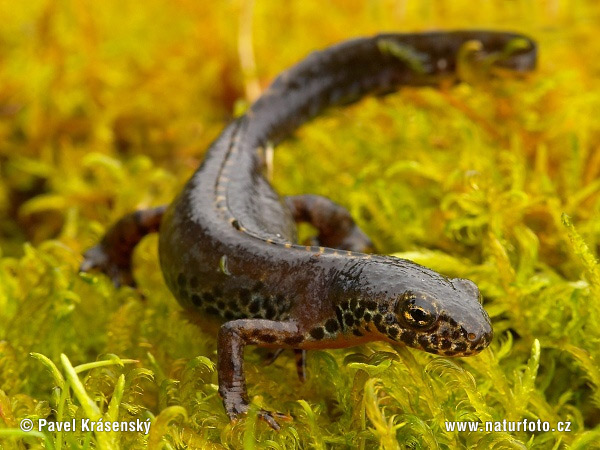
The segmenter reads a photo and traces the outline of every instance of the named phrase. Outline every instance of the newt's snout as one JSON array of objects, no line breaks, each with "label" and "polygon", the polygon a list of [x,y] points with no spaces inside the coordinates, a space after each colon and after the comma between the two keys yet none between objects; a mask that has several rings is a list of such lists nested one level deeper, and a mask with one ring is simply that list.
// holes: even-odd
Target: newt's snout
[{"label": "newt's snout", "polygon": [[399,339],[393,340],[402,342],[407,345],[431,353],[447,356],[470,356],[478,353],[487,347],[493,338],[493,331],[487,315],[479,317],[477,321],[469,321],[460,325],[455,319],[442,315],[435,326],[431,329],[425,331],[407,330],[402,330],[398,333]]},{"label": "newt's snout", "polygon": [[414,348],[418,348],[427,352],[447,356],[468,356],[477,354],[488,346],[492,339],[493,333],[490,323],[487,319],[484,324],[480,324],[475,326],[469,326],[472,324],[461,325],[453,319],[450,318],[440,317],[438,324],[432,329],[425,331],[403,330],[398,334],[400,339],[394,339]]},{"label": "newt's snout", "polygon": [[457,323],[453,318],[442,322],[434,334],[435,337],[431,340],[432,346],[422,348],[426,351],[447,356],[467,356],[477,354],[488,346],[493,337],[493,333],[491,325],[487,316],[484,311],[485,316],[478,317],[477,320],[469,321],[462,324]]}]

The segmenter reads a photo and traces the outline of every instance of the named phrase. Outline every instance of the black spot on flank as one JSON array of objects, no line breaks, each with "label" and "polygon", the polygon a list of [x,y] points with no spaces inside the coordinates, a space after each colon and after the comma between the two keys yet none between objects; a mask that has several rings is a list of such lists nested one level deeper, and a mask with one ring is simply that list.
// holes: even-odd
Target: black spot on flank
[{"label": "black spot on flank", "polygon": [[462,342],[458,342],[460,343],[455,344],[455,350],[458,352],[462,352],[466,351],[467,347],[466,343]]},{"label": "black spot on flank", "polygon": [[394,327],[389,327],[387,331],[388,335],[395,339],[396,338],[398,337],[399,332],[398,328]]},{"label": "black spot on flank", "polygon": [[337,319],[340,326],[343,331],[344,328],[344,324],[342,310],[338,305],[335,310]]},{"label": "black spot on flank", "polygon": [[428,348],[430,345],[429,336],[425,335],[421,335],[418,337],[418,341],[420,345],[424,348]]},{"label": "black spot on flank", "polygon": [[459,339],[460,335],[460,334],[459,330],[456,330],[452,332],[452,339],[456,341],[457,340]]},{"label": "black spot on flank", "polygon": [[363,336],[363,334],[357,329],[353,329],[353,334],[359,337]]},{"label": "black spot on flank", "polygon": [[189,293],[186,288],[182,287],[179,290],[179,298],[183,300],[185,300],[189,299]]},{"label": "black spot on flank", "polygon": [[205,309],[206,313],[213,315],[219,315],[219,310],[218,310],[212,306],[207,306]]},{"label": "black spot on flank", "polygon": [[201,306],[202,302],[202,300],[200,296],[196,294],[194,294],[191,296],[191,300],[194,305],[194,306],[198,307]]},{"label": "black spot on flank", "polygon": [[222,300],[218,300],[216,303],[217,308],[221,310],[225,309],[225,304]]},{"label": "black spot on flank", "polygon": [[438,345],[438,336],[436,334],[432,334],[430,337],[430,341],[432,345],[437,347]]},{"label": "black spot on flank", "polygon": [[375,314],[373,318],[373,321],[376,326],[380,324],[381,324],[382,320],[383,320],[383,316],[380,314]]},{"label": "black spot on flank", "polygon": [[299,89],[302,85],[298,80],[292,78],[288,80],[286,80],[286,87],[290,90],[295,90]]},{"label": "black spot on flank", "polygon": [[238,220],[234,219],[231,223],[233,227],[237,230],[241,230],[239,229],[241,228]]},{"label": "black spot on flank", "polygon": [[260,310],[260,302],[257,300],[255,300],[251,302],[248,309],[250,313],[255,314]]},{"label": "black spot on flank", "polygon": [[257,329],[255,329],[250,332],[250,333],[252,337],[258,339],[261,334],[261,330]]},{"label": "black spot on flank", "polygon": [[405,330],[401,336],[401,340],[405,343],[409,345],[413,344],[415,339],[415,332],[411,330]]},{"label": "black spot on flank", "polygon": [[351,327],[354,325],[355,321],[354,315],[351,313],[348,312],[344,314],[344,320],[347,326]]},{"label": "black spot on flank", "polygon": [[357,308],[358,304],[358,302],[356,298],[352,298],[350,302],[350,309],[354,310],[355,309]]},{"label": "black spot on flank", "polygon": [[270,305],[269,304],[266,308],[265,313],[265,318],[271,320],[275,318],[276,312],[274,308]]},{"label": "black spot on flank", "polygon": [[181,287],[185,287],[186,285],[186,278],[184,274],[182,273],[180,273],[177,278],[177,284]]},{"label": "black spot on flank", "polygon": [[440,348],[443,349],[449,349],[451,346],[451,341],[447,339],[441,339]]},{"label": "black spot on flank", "polygon": [[378,323],[380,324],[375,324],[376,328],[383,334],[387,334],[387,329],[384,324]]},{"label": "black spot on flank", "polygon": [[453,356],[457,354],[457,353],[458,352],[449,350],[444,352],[444,355],[449,356]]},{"label": "black spot on flank", "polygon": [[350,309],[350,301],[348,300],[346,300],[341,303],[341,305],[342,309],[346,310]]},{"label": "black spot on flank", "polygon": [[385,315],[385,321],[387,324],[391,324],[395,322],[395,315],[391,313],[389,313]]},{"label": "black spot on flank", "polygon": [[284,305],[286,301],[286,297],[282,294],[277,294],[275,297],[275,301],[277,305]]},{"label": "black spot on flank", "polygon": [[251,294],[249,290],[244,288],[243,288],[239,290],[239,295],[240,301],[242,306],[246,306],[250,303],[251,299]]},{"label": "black spot on flank", "polygon": [[310,332],[311,337],[317,340],[320,340],[324,338],[324,328],[322,327],[316,327],[318,328],[313,328]]},{"label": "black spot on flank", "polygon": [[278,311],[280,314],[286,312],[289,308],[290,307],[289,300],[282,296],[277,296],[276,298],[276,302],[275,306]]},{"label": "black spot on flank", "polygon": [[367,301],[363,303],[365,308],[369,310],[373,310],[377,309],[377,304],[375,301],[371,300],[367,300]]},{"label": "black spot on flank", "polygon": [[189,285],[191,289],[196,289],[198,286],[199,282],[198,277],[194,276],[192,276],[189,281]]},{"label": "black spot on flank", "polygon": [[260,335],[260,340],[266,343],[272,343],[276,341],[277,341],[277,337],[274,335],[265,333],[265,334]]},{"label": "black spot on flank", "polygon": [[369,312],[365,312],[364,315],[364,321],[366,322],[370,322],[372,318],[371,313]]},{"label": "black spot on flank", "polygon": [[208,292],[203,294],[203,300],[208,303],[213,303],[215,302],[215,298],[213,294]]},{"label": "black spot on flank", "polygon": [[334,333],[338,331],[339,329],[339,323],[334,319],[330,319],[326,321],[325,325],[325,329],[326,329],[328,333]]},{"label": "black spot on flank", "polygon": [[365,312],[365,310],[363,306],[359,307],[354,310],[354,315],[356,318],[357,319],[361,319],[363,316]]},{"label": "black spot on flank", "polygon": [[253,290],[255,292],[257,292],[263,289],[264,287],[265,286],[263,282],[259,281],[254,285]]},{"label": "black spot on flank", "polygon": [[235,318],[235,314],[229,310],[225,312],[224,315],[223,315],[226,320],[233,320]]},{"label": "black spot on flank", "polygon": [[294,345],[296,345],[300,343],[304,340],[304,337],[300,335],[298,336],[294,336],[285,338],[283,341],[285,344],[293,346]]}]

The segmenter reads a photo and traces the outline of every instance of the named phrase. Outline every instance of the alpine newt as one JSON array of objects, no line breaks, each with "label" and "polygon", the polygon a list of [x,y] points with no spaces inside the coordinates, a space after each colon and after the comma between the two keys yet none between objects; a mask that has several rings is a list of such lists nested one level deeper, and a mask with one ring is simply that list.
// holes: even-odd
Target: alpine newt
[{"label": "alpine newt", "polygon": [[[523,73],[536,68],[536,45],[530,38],[514,33],[487,31],[457,31],[407,34],[384,34],[351,40],[314,53],[279,76],[245,114],[231,122],[210,147],[203,162],[170,206],[132,213],[112,226],[99,244],[86,252],[81,269],[99,268],[112,277],[114,283],[134,285],[130,264],[134,247],[147,233],[159,231],[159,255],[161,268],[168,287],[183,307],[195,309],[218,322],[218,369],[219,391],[230,419],[235,419],[249,410],[243,363],[243,352],[246,345],[295,350],[300,375],[304,377],[304,354],[307,349],[348,347],[379,339],[446,356],[468,356],[482,351],[492,340],[492,328],[477,286],[467,279],[450,279],[415,263],[394,257],[369,254],[372,245],[345,208],[321,196],[305,195],[280,198],[265,177],[265,149],[280,142],[302,124],[330,106],[350,104],[369,94],[384,95],[404,86],[435,86],[444,80],[457,80],[457,57],[466,44],[475,43],[475,56],[497,67]],[[318,246],[306,246],[297,244],[297,222],[310,222],[318,231]],[[283,414],[261,411],[260,416],[274,429],[280,428],[275,418],[287,418]]]}]

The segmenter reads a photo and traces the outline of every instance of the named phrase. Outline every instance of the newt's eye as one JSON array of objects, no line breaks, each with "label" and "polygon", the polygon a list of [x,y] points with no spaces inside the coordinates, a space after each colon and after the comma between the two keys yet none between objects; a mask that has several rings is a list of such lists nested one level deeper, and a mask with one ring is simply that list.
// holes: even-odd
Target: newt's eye
[{"label": "newt's eye", "polygon": [[411,328],[426,329],[432,326],[437,321],[438,315],[435,305],[422,296],[420,296],[411,292],[406,292],[401,298],[398,304],[396,312],[400,319],[402,321]]}]

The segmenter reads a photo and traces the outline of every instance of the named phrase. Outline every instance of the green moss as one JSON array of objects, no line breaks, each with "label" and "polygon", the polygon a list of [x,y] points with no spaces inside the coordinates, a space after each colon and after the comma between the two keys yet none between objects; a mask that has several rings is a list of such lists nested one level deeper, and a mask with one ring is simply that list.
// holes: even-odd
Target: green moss
[{"label": "green moss", "polygon": [[[318,1],[255,2],[253,27],[242,27],[242,36],[254,38],[252,47],[237,43],[241,3],[149,0],[143,4],[109,0],[101,3],[38,1],[0,6],[4,26],[0,30],[0,249],[0,446],[7,449],[42,446],[46,448],[416,448],[597,448],[600,440],[600,276],[597,260],[600,237],[599,62],[584,55],[600,53],[596,27],[600,9],[592,0],[568,2],[468,2]],[[145,239],[134,257],[141,292],[114,288],[105,277],[77,274],[82,252],[98,241],[106,227],[131,210],[169,202],[198,164],[205,149],[248,94],[311,50],[352,36],[386,30],[472,27],[516,30],[530,33],[540,44],[540,70],[527,79],[477,77],[450,89],[405,89],[399,94],[328,112],[275,151],[274,182],[281,194],[320,193],[346,205],[382,252],[409,258],[451,276],[467,277],[479,284],[497,336],[489,349],[474,358],[449,359],[378,343],[358,348],[308,353],[308,382],[296,381],[293,357],[286,354],[267,368],[259,351],[247,351],[247,376],[254,407],[246,419],[230,425],[217,394],[215,335],[188,321],[164,285],[157,262],[156,236]],[[84,418],[151,420],[151,433],[24,433],[17,431],[20,420]],[[447,432],[445,421],[504,421],[571,421],[571,432]],[[292,413],[295,420],[276,434],[256,418],[258,406]]]}]

